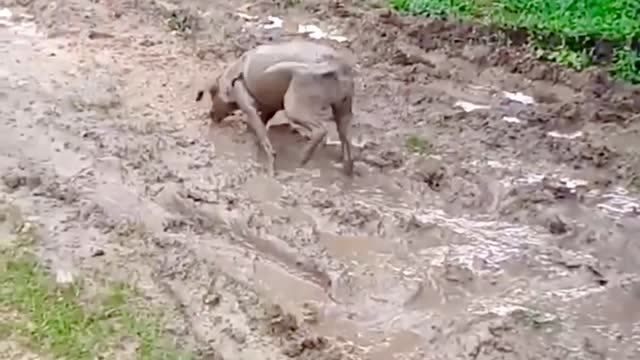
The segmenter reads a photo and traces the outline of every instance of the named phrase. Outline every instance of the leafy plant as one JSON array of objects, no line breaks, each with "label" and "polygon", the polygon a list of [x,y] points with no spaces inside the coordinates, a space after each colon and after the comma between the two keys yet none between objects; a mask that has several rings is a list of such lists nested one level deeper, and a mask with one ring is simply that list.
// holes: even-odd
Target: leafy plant
[{"label": "leafy plant", "polygon": [[411,135],[406,138],[405,145],[406,149],[410,152],[423,155],[428,153],[431,147],[429,142],[425,139],[416,135]]},{"label": "leafy plant", "polygon": [[590,55],[600,41],[612,44],[612,58],[608,66],[611,74],[618,78],[640,84],[640,1],[634,0],[531,0],[527,1],[515,0],[390,0],[391,6],[399,10],[422,15],[475,20],[487,25],[493,25],[504,30],[523,30],[528,33],[538,56],[580,70],[597,63]]}]

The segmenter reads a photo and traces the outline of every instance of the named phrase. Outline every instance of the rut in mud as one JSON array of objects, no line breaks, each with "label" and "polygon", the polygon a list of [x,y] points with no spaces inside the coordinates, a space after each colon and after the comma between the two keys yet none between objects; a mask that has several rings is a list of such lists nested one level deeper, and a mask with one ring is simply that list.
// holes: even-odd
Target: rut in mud
[{"label": "rut in mud", "polygon": [[[18,205],[47,231],[39,254],[54,269],[63,269],[88,278],[125,280],[143,291],[151,307],[165,308],[169,323],[167,331],[203,358],[247,359],[268,358],[529,359],[533,358],[630,359],[640,355],[640,264],[638,200],[630,194],[637,190],[639,89],[613,84],[599,74],[577,74],[532,60],[518,47],[508,47],[489,32],[464,25],[400,16],[355,2],[259,2],[247,7],[237,1],[81,1],[52,2],[37,0],[27,8],[8,6],[13,16],[0,22],[0,161],[3,201]],[[293,167],[303,140],[281,125],[269,133],[278,152],[276,178],[268,178],[240,114],[212,128],[206,123],[208,104],[194,102],[197,84],[249,47],[300,35],[298,29],[320,38],[322,28],[327,43],[353,51],[359,63],[354,125],[357,176],[352,181],[341,174],[336,132],[330,127],[330,139],[305,168]]]}]

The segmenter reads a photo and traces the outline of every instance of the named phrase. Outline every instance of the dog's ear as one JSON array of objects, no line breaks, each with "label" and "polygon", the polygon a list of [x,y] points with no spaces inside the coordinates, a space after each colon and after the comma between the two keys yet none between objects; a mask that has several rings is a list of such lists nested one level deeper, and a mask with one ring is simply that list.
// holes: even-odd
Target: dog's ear
[{"label": "dog's ear", "polygon": [[211,101],[217,95],[219,91],[219,87],[218,83],[220,76],[221,75],[214,76],[214,80],[209,83],[203,84],[201,82],[200,88],[197,92],[196,99],[196,101],[200,101],[202,98],[205,92],[209,93],[211,97]]},{"label": "dog's ear", "polygon": [[237,59],[223,71],[217,83],[219,84],[219,92],[218,96],[224,101],[228,103],[232,103],[235,102],[232,94],[233,90],[233,86],[234,80],[241,77],[244,69],[247,56],[245,52],[241,57]]}]

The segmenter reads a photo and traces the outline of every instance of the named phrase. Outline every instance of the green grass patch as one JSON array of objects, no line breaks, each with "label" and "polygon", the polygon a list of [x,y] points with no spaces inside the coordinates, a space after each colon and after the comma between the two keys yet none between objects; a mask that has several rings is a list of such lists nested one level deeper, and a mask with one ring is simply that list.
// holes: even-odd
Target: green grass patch
[{"label": "green grass patch", "polygon": [[474,20],[506,30],[525,30],[529,35],[531,43],[539,57],[554,61],[574,68],[579,69],[601,62],[604,53],[610,73],[615,77],[640,84],[640,1],[634,0],[531,0],[527,1],[515,0],[389,0],[393,8],[403,11],[430,16]]},{"label": "green grass patch", "polygon": [[411,135],[406,138],[405,143],[405,148],[410,152],[416,154],[425,155],[429,153],[431,149],[431,145],[428,140],[416,135]]},{"label": "green grass patch", "polygon": [[193,359],[191,355],[177,350],[163,335],[160,317],[139,306],[134,306],[137,296],[131,287],[120,284],[111,284],[101,289],[98,295],[88,297],[83,295],[83,284],[78,281],[71,284],[58,284],[28,249],[32,241],[26,241],[30,236],[24,230],[14,238],[4,242],[0,252],[0,316],[2,323],[0,330],[0,338],[15,340],[26,347],[55,359],[91,360],[98,357],[111,358],[122,356],[148,360],[164,359],[168,360]]}]

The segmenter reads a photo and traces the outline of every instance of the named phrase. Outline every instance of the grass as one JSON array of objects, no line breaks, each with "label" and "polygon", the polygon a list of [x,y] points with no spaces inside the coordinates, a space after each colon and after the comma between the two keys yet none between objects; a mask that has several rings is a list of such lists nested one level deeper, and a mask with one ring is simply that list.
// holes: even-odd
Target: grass
[{"label": "grass", "polygon": [[172,13],[171,16],[166,19],[166,22],[169,29],[178,33],[189,34],[193,32],[194,28],[194,24],[196,23],[196,19],[192,15],[188,13],[183,11],[182,13]]},{"label": "grass", "polygon": [[390,0],[392,7],[402,11],[430,16],[455,18],[465,20],[475,20],[487,25],[496,26],[504,30],[525,30],[529,36],[531,44],[538,56],[579,70],[602,62],[599,57],[604,52],[612,56],[604,62],[613,77],[640,84],[640,1],[634,0],[531,0],[527,1],[515,0]]},{"label": "grass", "polygon": [[406,138],[405,144],[405,148],[410,152],[415,154],[424,155],[428,154],[431,148],[431,144],[425,139],[419,136],[415,135],[411,135]]},{"label": "grass", "polygon": [[105,358],[115,358],[119,354],[132,352],[138,360],[165,360],[192,359],[191,355],[176,350],[165,338],[159,318],[147,310],[134,306],[134,301],[137,297],[134,289],[122,284],[109,284],[96,295],[87,296],[80,281],[62,285],[58,284],[28,249],[33,242],[33,227],[20,226],[18,234],[15,238],[2,242],[3,246],[0,250],[0,319],[4,319],[0,328],[0,338],[15,341],[36,352],[45,354],[54,359],[90,360],[101,354]]}]

